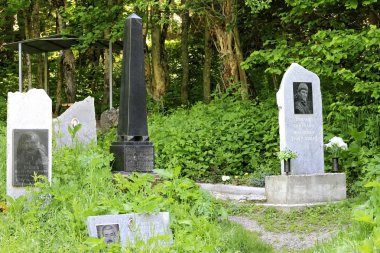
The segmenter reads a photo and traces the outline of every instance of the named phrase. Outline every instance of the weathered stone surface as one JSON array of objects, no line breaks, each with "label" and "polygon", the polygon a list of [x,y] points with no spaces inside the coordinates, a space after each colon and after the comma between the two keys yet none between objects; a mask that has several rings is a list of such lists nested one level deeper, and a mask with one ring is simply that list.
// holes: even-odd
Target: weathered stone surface
[{"label": "weathered stone surface", "polygon": [[267,203],[282,204],[297,204],[320,203],[331,202],[346,199],[346,177],[344,173],[323,173],[325,174],[305,175],[292,175],[288,176],[284,175],[278,176],[267,176],[265,179],[265,187],[267,199]]},{"label": "weathered stone surface", "polygon": [[113,127],[115,127],[118,125],[119,109],[111,108],[110,109],[105,111],[101,114],[100,121],[100,126],[103,132]]},{"label": "weathered stone surface", "polygon": [[[298,158],[291,160],[291,175],[317,174],[324,173],[323,125],[322,118],[322,103],[320,87],[320,81],[317,75],[297,64],[293,63],[285,73],[282,80],[279,91],[277,93],[277,102],[279,110],[280,146],[280,150],[289,149],[298,153]],[[282,165],[282,174],[284,174],[283,163]]]},{"label": "weathered stone surface", "polygon": [[[147,243],[149,239],[158,236],[167,236],[167,240],[159,240],[155,242],[162,245],[166,245],[172,243],[172,237],[170,227],[169,212],[161,212],[157,214],[139,214],[135,213],[116,215],[111,215],[91,216],[87,218],[87,225],[89,236],[101,238],[104,237],[106,243],[116,243],[120,242],[124,248],[129,243],[133,245],[139,240],[141,240]],[[150,246],[154,249],[155,244]],[[107,233],[103,232],[107,229]]]},{"label": "weathered stone surface", "polygon": [[68,130],[69,125],[71,127],[75,124],[81,124],[81,127],[75,136],[76,140],[80,143],[87,144],[94,140],[95,144],[97,140],[96,127],[96,123],[94,102],[94,98],[88,97],[82,101],[76,102],[62,114],[54,120],[54,137],[58,148],[63,146],[72,145],[72,137]]},{"label": "weathered stone surface", "polygon": [[7,122],[7,195],[16,198],[25,194],[25,186],[29,185],[33,185],[34,181],[31,177],[35,172],[39,175],[45,175],[51,182],[52,173],[52,101],[43,89],[32,89],[25,93],[16,92],[14,93],[8,93]]}]

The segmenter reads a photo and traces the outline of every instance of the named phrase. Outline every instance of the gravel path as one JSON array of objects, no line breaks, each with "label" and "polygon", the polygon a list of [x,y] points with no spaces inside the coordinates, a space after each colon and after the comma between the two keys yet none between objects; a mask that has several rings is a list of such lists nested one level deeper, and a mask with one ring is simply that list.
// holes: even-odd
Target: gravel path
[{"label": "gravel path", "polygon": [[244,226],[247,230],[259,233],[262,240],[272,245],[276,249],[303,249],[311,247],[318,241],[329,240],[332,236],[333,232],[329,231],[312,232],[307,234],[294,233],[286,232],[273,232],[267,231],[262,227],[255,221],[241,216],[229,216],[229,221],[235,222]]}]

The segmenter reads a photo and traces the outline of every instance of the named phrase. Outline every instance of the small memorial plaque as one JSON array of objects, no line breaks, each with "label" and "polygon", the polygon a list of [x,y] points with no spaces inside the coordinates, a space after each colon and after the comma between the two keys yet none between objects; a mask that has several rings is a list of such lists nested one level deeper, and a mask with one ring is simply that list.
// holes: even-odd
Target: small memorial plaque
[{"label": "small memorial plaque", "polygon": [[157,240],[152,240],[155,242],[148,246],[154,248],[157,243],[160,245],[168,245],[172,243],[172,234],[170,228],[169,212],[161,212],[156,214],[142,214],[134,213],[115,215],[109,215],[91,216],[87,218],[87,225],[89,236],[93,237],[104,238],[104,242],[108,244],[115,243],[120,243],[124,248],[128,245],[134,245],[137,241],[142,241],[147,244],[149,244],[150,239],[157,237]]},{"label": "small memorial plaque", "polygon": [[48,155],[48,129],[14,129],[13,132],[13,186],[23,186],[34,185],[33,175],[43,175],[48,177],[48,168],[49,164]]},{"label": "small memorial plaque", "polygon": [[104,238],[104,242],[107,244],[117,243],[120,242],[120,233],[119,224],[103,224],[101,225],[96,225],[97,235],[98,238]]},{"label": "small memorial plaque", "polygon": [[294,107],[294,113],[297,114],[313,114],[313,105],[312,96],[313,98],[312,89],[312,83],[308,82],[293,82]]}]

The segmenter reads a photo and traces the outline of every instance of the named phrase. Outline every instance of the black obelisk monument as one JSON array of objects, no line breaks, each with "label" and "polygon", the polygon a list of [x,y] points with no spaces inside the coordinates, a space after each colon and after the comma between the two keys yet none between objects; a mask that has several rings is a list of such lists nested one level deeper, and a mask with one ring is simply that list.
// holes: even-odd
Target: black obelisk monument
[{"label": "black obelisk monument", "polygon": [[154,151],[153,144],[149,142],[147,122],[146,89],[144,71],[144,47],[142,29],[142,19],[135,14],[131,14],[126,20],[124,30],[123,53],[121,82],[118,131],[118,141],[111,144],[110,151],[115,155],[115,160],[113,164],[113,171],[117,171],[129,173],[134,172],[152,172],[154,165]]}]

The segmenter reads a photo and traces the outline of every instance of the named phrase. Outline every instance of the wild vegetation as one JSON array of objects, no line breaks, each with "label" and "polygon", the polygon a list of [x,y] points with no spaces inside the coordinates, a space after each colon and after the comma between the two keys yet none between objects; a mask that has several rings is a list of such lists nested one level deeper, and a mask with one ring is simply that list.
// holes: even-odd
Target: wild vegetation
[{"label": "wild vegetation", "polygon": [[[155,185],[149,176],[134,176],[134,182],[112,177],[109,166],[112,157],[107,151],[116,131],[111,130],[97,146],[61,150],[54,155],[54,180],[51,186],[38,179],[41,191],[32,193],[31,197],[15,201],[5,198],[5,142],[3,129],[0,140],[3,158],[0,167],[2,175],[1,198],[0,248],[18,252],[104,250],[101,241],[87,239],[84,222],[85,215],[133,211],[147,212],[165,210],[173,212],[172,226],[176,240],[171,250],[197,251],[192,242],[197,241],[204,252],[234,252],[233,245],[237,246],[242,238],[235,238],[233,233],[223,233],[225,229],[240,230],[232,225],[219,225],[220,209],[210,197],[199,191],[192,180],[218,182],[223,175],[231,176],[233,182],[262,186],[264,175],[278,174],[278,129],[275,96],[283,73],[292,62],[296,62],[317,74],[321,80],[325,142],[338,135],[348,144],[348,150],[341,154],[342,170],[347,174],[348,196],[359,196],[359,206],[353,210],[354,228],[342,231],[338,238],[327,245],[318,245],[314,250],[318,252],[377,252],[380,247],[379,203],[380,149],[380,11],[380,2],[376,0],[210,0],[204,1],[174,0],[60,0],[0,0],[0,120],[6,122],[6,102],[7,92],[18,90],[17,53],[6,48],[5,43],[57,34],[73,35],[80,38],[80,44],[64,52],[48,53],[48,94],[53,99],[55,115],[62,112],[62,103],[78,101],[89,95],[95,97],[97,117],[109,106],[109,53],[107,48],[99,47],[99,40],[121,40],[125,18],[134,12],[141,17],[144,25],[145,67],[149,113],[149,130],[156,149],[156,168],[169,170],[171,176]],[[33,87],[43,88],[43,56],[23,54],[23,91]],[[113,56],[114,106],[118,106],[118,91],[121,73],[121,53],[114,51]],[[326,151],[325,162],[327,172],[331,166],[331,155]],[[342,205],[343,217],[350,216],[348,208]],[[164,198],[169,195],[173,198],[170,204]],[[137,184],[145,190],[136,191]],[[270,249],[263,245],[263,252]]]}]

